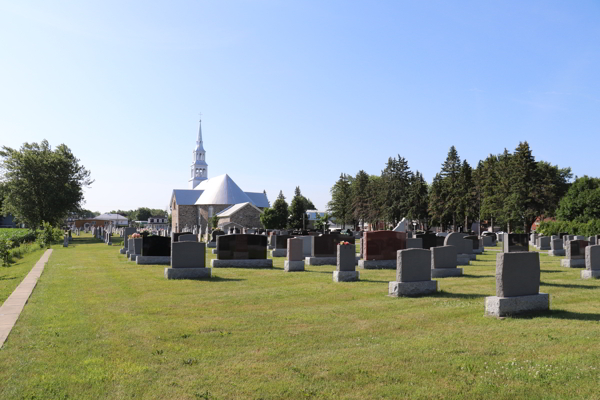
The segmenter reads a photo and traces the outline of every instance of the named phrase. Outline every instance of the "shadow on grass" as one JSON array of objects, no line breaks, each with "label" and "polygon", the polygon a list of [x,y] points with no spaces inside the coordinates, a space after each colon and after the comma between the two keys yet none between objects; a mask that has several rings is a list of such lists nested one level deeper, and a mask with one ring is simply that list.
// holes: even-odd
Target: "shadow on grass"
[{"label": "shadow on grass", "polygon": [[532,319],[540,317],[545,317],[559,319],[575,320],[588,321],[600,321],[600,314],[592,313],[584,313],[574,312],[563,310],[550,310],[545,312],[535,313],[531,313],[511,316],[511,318],[518,319]]},{"label": "shadow on grass", "polygon": [[193,280],[204,281],[224,282],[231,281],[246,281],[246,279],[234,278],[226,278],[215,276],[214,276],[209,279],[195,279]]},{"label": "shadow on grass", "polygon": [[492,295],[494,294],[473,294],[457,293],[453,293],[447,292],[442,290],[437,292],[430,297],[434,297],[451,298],[472,299],[477,299],[487,297]]},{"label": "shadow on grass", "polygon": [[496,276],[494,275],[478,275],[464,274],[461,276],[469,278],[491,278]]},{"label": "shadow on grass", "polygon": [[[72,242],[69,243],[70,247],[71,245],[88,244],[92,244],[103,243],[103,241],[99,239],[93,238],[74,238]],[[115,245],[114,243],[113,246]]]},{"label": "shadow on grass", "polygon": [[545,286],[560,287],[578,289],[598,289],[598,287],[596,286],[581,285],[575,284],[566,284],[550,283],[541,281],[539,286]]},{"label": "shadow on grass", "polygon": [[540,270],[540,272],[545,273],[562,273],[566,271],[558,270]]},{"label": "shadow on grass", "polygon": [[360,278],[360,281],[364,282],[379,283],[388,283],[391,281],[387,280],[380,280],[364,279]]},{"label": "shadow on grass", "polygon": [[18,278],[16,277],[0,277],[0,281],[9,280],[13,280]]}]

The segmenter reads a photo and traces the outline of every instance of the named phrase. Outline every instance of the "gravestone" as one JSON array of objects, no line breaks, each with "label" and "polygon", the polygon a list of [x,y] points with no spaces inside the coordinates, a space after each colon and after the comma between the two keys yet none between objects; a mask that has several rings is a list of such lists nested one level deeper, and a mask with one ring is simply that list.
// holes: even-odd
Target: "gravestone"
[{"label": "gravestone", "polygon": [[420,238],[408,238],[407,236],[406,243],[406,248],[409,249],[411,248],[422,249],[423,245],[422,239]]},{"label": "gravestone", "polygon": [[293,236],[287,235],[279,235],[271,237],[271,240],[273,247],[271,254],[272,257],[286,257],[287,253],[287,244],[288,239],[293,238]]},{"label": "gravestone", "polygon": [[597,244],[596,241],[596,237],[594,236],[590,236],[587,240],[590,246],[591,245],[595,245]]},{"label": "gravestone", "polygon": [[569,268],[581,268],[585,267],[585,249],[588,245],[588,242],[584,240],[569,240],[565,248],[566,258],[561,260],[561,266]]},{"label": "gravestone", "polygon": [[549,310],[549,295],[544,293],[539,293],[540,277],[540,271],[539,252],[513,252],[496,254],[496,296],[485,297],[485,315],[490,316],[502,317],[519,314]]},{"label": "gravestone", "polygon": [[134,239],[130,239],[130,244],[128,258],[131,261],[135,262],[137,258],[137,256],[141,255],[142,247],[142,238],[132,238]]},{"label": "gravestone", "polygon": [[123,248],[120,249],[120,254],[126,254],[128,249],[128,237],[136,232],[136,228],[130,227],[126,227],[122,229],[123,243]]},{"label": "gravestone", "polygon": [[[429,232],[427,233],[418,234],[417,233],[416,238],[420,238],[422,241],[422,248],[425,249],[430,249],[438,246],[438,237],[433,233]],[[443,239],[442,242],[443,244]]]},{"label": "gravestone", "polygon": [[132,238],[130,239],[124,239],[126,240],[128,245],[126,253],[127,258],[129,259],[131,254],[132,254],[134,249],[133,244],[134,239]]},{"label": "gravestone", "polygon": [[463,239],[466,235],[463,233],[454,232],[449,234],[445,237],[444,244],[446,246],[455,246],[457,253],[457,265],[470,265],[471,255],[464,253],[466,248],[465,242]]},{"label": "gravestone", "polygon": [[406,218],[403,218],[396,226],[393,230],[393,231],[398,232],[406,232],[408,224],[408,220],[407,222]]},{"label": "gravestone", "polygon": [[551,249],[548,251],[548,255],[551,256],[564,256],[565,252],[562,239],[558,238],[550,241],[550,245]]},{"label": "gravestone", "polygon": [[542,236],[538,237],[538,248],[540,251],[545,250],[551,250],[551,238],[547,236]]},{"label": "gravestone", "polygon": [[336,269],[333,273],[333,282],[340,282],[359,281],[359,272],[355,270],[356,261],[355,248],[354,244],[345,245],[339,244],[337,246],[337,262]]},{"label": "gravestone", "polygon": [[214,268],[225,268],[229,267],[236,268],[272,268],[273,264],[273,259],[267,259],[267,237],[260,235],[235,234],[231,235],[221,235],[217,237],[217,260],[211,260],[211,266]]},{"label": "gravestone", "polygon": [[143,236],[142,241],[142,250],[141,255],[136,255],[136,264],[170,264],[171,248],[171,242],[172,238],[157,236]]},{"label": "gravestone", "polygon": [[305,257],[305,263],[308,265],[337,265],[337,246],[340,242],[344,241],[355,246],[355,238],[351,236],[346,235],[326,234],[328,235],[315,236],[311,236],[311,249],[312,253],[310,257]]},{"label": "gravestone", "polygon": [[68,247],[69,245],[69,239],[67,234],[64,234],[63,243],[63,247]]},{"label": "gravestone", "polygon": [[431,280],[431,250],[421,249],[407,249],[397,251],[397,260],[396,281],[389,282],[388,292],[389,296],[395,297],[406,296],[419,296],[437,292],[437,281]]},{"label": "gravestone", "polygon": [[287,238],[287,259],[284,264],[284,271],[288,272],[299,271],[304,271],[305,269],[303,245],[304,247],[304,240],[300,238]]},{"label": "gravestone", "polygon": [[397,251],[406,249],[406,232],[384,231],[373,231],[364,233],[362,241],[362,260],[359,260],[359,267],[366,269],[382,268],[387,269],[396,269]]},{"label": "gravestone", "polygon": [[505,233],[503,243],[503,253],[514,252],[528,252],[529,248],[528,239],[526,234],[511,234]]},{"label": "gravestone", "polygon": [[585,265],[586,269],[583,271],[581,271],[581,278],[584,279],[596,278],[596,279],[600,278],[600,245],[590,245],[585,248]]},{"label": "gravestone", "polygon": [[216,229],[218,230],[214,230],[211,234],[211,239],[209,243],[207,245],[208,248],[216,248],[217,237],[225,234],[222,230]]},{"label": "gravestone", "polygon": [[180,235],[177,239],[176,242],[198,242],[198,238],[196,234],[182,234],[184,235]]},{"label": "gravestone", "polygon": [[479,250],[479,239],[477,236],[473,235],[468,235],[463,238],[463,240],[468,241],[470,241],[470,243],[467,242],[462,244],[465,246],[464,250],[465,254],[469,254],[471,258],[471,260],[476,260],[476,254],[482,253]]},{"label": "gravestone", "polygon": [[205,259],[205,243],[194,241],[181,241],[172,243],[171,248],[171,257],[170,268],[165,268],[164,275],[166,279],[197,279],[210,278],[212,275],[212,268],[206,268]]},{"label": "gravestone", "polygon": [[443,246],[439,247],[434,247],[430,249],[431,253],[431,277],[434,278],[463,276],[463,268],[457,268],[457,252],[455,246]]}]

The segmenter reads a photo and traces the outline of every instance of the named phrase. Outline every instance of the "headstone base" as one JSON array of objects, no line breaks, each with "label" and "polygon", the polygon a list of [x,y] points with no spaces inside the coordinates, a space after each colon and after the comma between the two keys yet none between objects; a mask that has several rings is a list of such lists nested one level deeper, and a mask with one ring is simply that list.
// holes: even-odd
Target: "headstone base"
[{"label": "headstone base", "polygon": [[473,253],[476,254],[482,254],[484,250],[481,248],[477,249],[473,249]]},{"label": "headstone base", "polygon": [[107,245],[110,245],[108,246],[112,245],[112,242],[108,242]]},{"label": "headstone base", "polygon": [[600,270],[586,270],[588,269],[581,271],[581,279],[589,279],[593,278],[598,279],[600,278]]},{"label": "headstone base", "polygon": [[585,268],[585,259],[564,259],[562,260],[561,261],[561,265],[562,267],[573,268]]},{"label": "headstone base", "polygon": [[526,313],[545,311],[549,310],[549,295],[545,293],[538,293],[540,294],[526,296],[504,297],[491,296],[485,298],[485,315],[488,316],[502,317]]},{"label": "headstone base", "polygon": [[396,264],[397,260],[359,260],[358,264],[359,268],[368,269],[396,269]]},{"label": "headstone base", "polygon": [[469,265],[470,263],[470,256],[467,254],[458,254],[457,257],[457,265]]},{"label": "headstone base", "polygon": [[320,266],[321,265],[337,265],[337,257],[306,257],[305,260],[306,265]]},{"label": "headstone base", "polygon": [[125,248],[121,248],[119,252],[121,253],[119,254],[125,254],[126,253],[126,249]]},{"label": "headstone base", "polygon": [[401,282],[395,281],[389,282],[389,296],[394,297],[414,296],[418,296],[430,294],[437,292],[437,281],[433,280],[429,281],[407,282]]},{"label": "headstone base", "polygon": [[165,268],[164,273],[165,278],[170,279],[204,279],[211,278],[212,274],[212,268]]},{"label": "headstone base", "polygon": [[333,281],[336,282],[345,282],[358,281],[359,279],[359,271],[333,271]]},{"label": "headstone base", "polygon": [[551,250],[551,247],[549,246],[540,246],[538,249],[538,250],[543,251]]},{"label": "headstone base", "polygon": [[476,260],[476,254],[468,254],[468,255],[471,261],[472,260]]},{"label": "headstone base", "polygon": [[284,271],[289,272],[301,271],[305,271],[305,264],[303,260],[295,261],[290,261],[286,260],[284,264]]},{"label": "headstone base", "polygon": [[271,251],[271,256],[274,257],[286,257],[287,255],[287,249],[276,249]]},{"label": "headstone base", "polygon": [[212,250],[212,254],[218,254],[218,252],[216,248]]},{"label": "headstone base", "polygon": [[208,242],[206,246],[208,248],[216,248],[216,242]]},{"label": "headstone base", "polygon": [[170,265],[171,256],[143,256],[138,254],[137,256],[136,254],[136,262],[138,265],[163,264]]},{"label": "headstone base", "polygon": [[273,268],[273,259],[238,259],[222,260],[214,259],[210,261],[213,268]]},{"label": "headstone base", "polygon": [[454,277],[463,275],[463,269],[461,268],[434,268],[431,270],[432,278]]},{"label": "headstone base", "polygon": [[548,253],[549,256],[565,256],[565,250],[563,249],[559,249],[561,250],[549,250]]},{"label": "headstone base", "polygon": [[135,254],[130,254],[128,257],[129,260],[135,262],[136,260],[137,255]]}]

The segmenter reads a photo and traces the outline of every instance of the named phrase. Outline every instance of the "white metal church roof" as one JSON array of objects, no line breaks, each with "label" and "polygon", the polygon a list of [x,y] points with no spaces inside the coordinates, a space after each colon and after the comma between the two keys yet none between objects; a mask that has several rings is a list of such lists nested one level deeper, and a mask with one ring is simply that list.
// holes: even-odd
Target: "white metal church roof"
[{"label": "white metal church roof", "polygon": [[198,187],[204,184],[202,189],[204,190],[202,194],[197,201],[196,205],[234,204],[244,203],[248,202],[252,203],[252,201],[239,187],[227,174],[223,174],[214,178],[212,178],[202,182]]}]

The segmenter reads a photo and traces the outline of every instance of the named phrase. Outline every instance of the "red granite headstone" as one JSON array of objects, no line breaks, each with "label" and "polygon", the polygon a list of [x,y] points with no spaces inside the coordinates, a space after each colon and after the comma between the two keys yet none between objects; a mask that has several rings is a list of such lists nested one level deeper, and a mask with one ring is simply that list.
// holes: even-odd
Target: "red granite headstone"
[{"label": "red granite headstone", "polygon": [[384,231],[372,231],[370,232],[365,232],[363,236],[363,260],[395,260],[397,257],[397,251],[400,250],[406,249],[406,232]]}]

